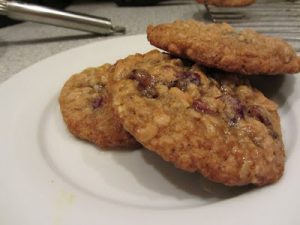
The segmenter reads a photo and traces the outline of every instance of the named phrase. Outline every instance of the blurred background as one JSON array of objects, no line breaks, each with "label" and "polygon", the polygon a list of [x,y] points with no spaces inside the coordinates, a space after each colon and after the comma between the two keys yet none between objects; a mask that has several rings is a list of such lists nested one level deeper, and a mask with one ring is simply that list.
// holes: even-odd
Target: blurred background
[{"label": "blurred background", "polygon": [[[25,0],[21,2],[32,3],[47,6],[55,8],[63,9],[64,8],[72,2],[72,0],[54,0],[56,1],[50,0]],[[19,23],[19,21],[16,21],[8,18],[4,16],[0,16],[0,27],[3,27],[16,24],[17,23]]]},{"label": "blurred background", "polygon": [[[69,5],[74,1],[72,0],[54,0],[56,1],[50,0],[24,0],[21,2],[36,4],[50,7],[59,9],[63,9]],[[120,6],[133,6],[152,5],[157,3],[161,0],[114,0],[115,3]],[[4,16],[0,16],[0,27],[3,27],[13,25],[19,23],[20,23],[20,21],[16,21],[8,18]],[[106,0],[102,1],[103,2]]]}]

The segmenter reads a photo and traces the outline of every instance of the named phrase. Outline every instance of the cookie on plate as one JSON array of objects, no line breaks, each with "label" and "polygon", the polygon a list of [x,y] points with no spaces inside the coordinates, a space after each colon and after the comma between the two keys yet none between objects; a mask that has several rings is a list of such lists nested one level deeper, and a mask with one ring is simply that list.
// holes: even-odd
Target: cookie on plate
[{"label": "cookie on plate", "polygon": [[274,102],[268,99],[260,92],[249,85],[247,81],[243,80],[239,76],[219,74],[215,72],[205,72],[198,66],[180,60],[154,50],[145,54],[136,54],[118,62],[114,66],[109,82],[113,106],[124,127],[128,131],[142,144],[148,149],[155,152],[165,160],[171,162],[178,168],[191,172],[199,172],[210,180],[232,186],[249,184],[262,185],[274,182],[281,177],[284,169],[284,161],[285,157],[277,106]]},{"label": "cookie on plate", "polygon": [[[207,4],[216,6],[225,7],[234,7],[247,6],[252,4],[256,1],[254,0],[207,0]],[[197,0],[198,3],[204,4],[205,2],[205,0]]]},{"label": "cookie on plate", "polygon": [[64,85],[61,91],[59,101],[63,118],[70,132],[77,137],[94,143],[103,148],[111,148],[118,147],[129,148],[137,146],[139,145],[129,133],[125,131],[115,115],[111,106],[111,102],[106,87],[108,76],[108,72],[111,67],[108,63],[102,66],[97,68],[89,68],[78,74],[73,75]]},{"label": "cookie on plate", "polygon": [[187,20],[185,21],[179,20],[172,23],[161,24],[156,26],[150,25],[147,29],[147,37],[151,44],[157,47],[165,50],[175,55],[188,58],[205,66],[221,69],[225,71],[238,73],[248,75],[260,74],[271,75],[286,73],[295,73],[300,71],[300,58],[289,44],[282,40],[277,38],[265,36],[250,29],[244,30],[240,32],[235,31],[229,24],[207,24],[193,20]]}]

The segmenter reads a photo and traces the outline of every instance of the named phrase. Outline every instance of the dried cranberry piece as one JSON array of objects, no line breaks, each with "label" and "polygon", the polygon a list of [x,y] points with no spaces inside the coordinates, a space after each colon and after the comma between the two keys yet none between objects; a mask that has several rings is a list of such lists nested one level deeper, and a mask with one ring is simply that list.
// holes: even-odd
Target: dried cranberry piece
[{"label": "dried cranberry piece", "polygon": [[184,79],[189,77],[192,73],[187,71],[183,71],[181,72],[176,74],[176,77],[179,79]]},{"label": "dried cranberry piece", "polygon": [[143,88],[145,89],[139,87],[139,91],[141,92],[143,96],[150,98],[157,98],[158,96],[158,94],[154,86],[150,86],[146,88]]},{"label": "dried cranberry piece", "polygon": [[154,98],[158,97],[158,94],[155,88],[155,85],[156,81],[154,77],[150,75],[147,71],[143,70],[133,70],[129,76],[129,79],[133,79],[137,81],[138,81],[138,89],[142,94],[144,96],[150,98]]},{"label": "dried cranberry piece", "polygon": [[241,101],[238,101],[238,103],[235,108],[236,116],[238,119],[244,119],[245,115],[244,112],[245,108],[246,107],[239,102]]},{"label": "dried cranberry piece", "polygon": [[200,99],[197,99],[193,101],[192,106],[196,111],[206,113],[212,114],[215,113],[212,109],[208,108],[210,107]]},{"label": "dried cranberry piece", "polygon": [[191,82],[198,86],[200,85],[200,77],[194,73],[189,77],[190,82]]},{"label": "dried cranberry piece", "polygon": [[279,134],[275,131],[274,132],[272,124],[270,120],[264,112],[264,109],[261,107],[257,105],[253,105],[248,108],[247,112],[249,116],[254,118],[256,119],[265,125],[269,130],[269,134],[273,139],[277,139],[279,138]]},{"label": "dried cranberry piece", "polygon": [[255,106],[251,106],[248,108],[248,112],[249,116],[253,117],[258,120],[262,123],[267,126],[271,126],[272,125],[270,121],[267,117],[263,112],[260,106],[254,105]]},{"label": "dried cranberry piece", "polygon": [[91,104],[93,109],[94,110],[102,106],[103,100],[103,98],[101,97],[97,97],[99,98],[94,99]]},{"label": "dried cranberry piece", "polygon": [[245,115],[244,113],[245,109],[245,106],[241,103],[239,99],[230,95],[224,95],[217,97],[217,99],[221,99],[225,104],[227,109],[227,115],[229,118],[229,125],[232,126],[236,124],[240,119],[244,119]]},{"label": "dried cranberry piece", "polygon": [[155,80],[153,76],[150,75],[147,71],[143,70],[133,70],[129,76],[130,79],[133,79],[138,81],[140,86],[145,88],[147,87],[155,84]]},{"label": "dried cranberry piece", "polygon": [[185,91],[186,90],[189,83],[193,83],[198,86],[200,85],[200,77],[195,73],[186,71],[184,72],[183,72],[176,74],[177,80],[176,80],[174,85],[183,91]]},{"label": "dried cranberry piece", "polygon": [[175,87],[179,88],[180,90],[185,91],[187,90],[187,87],[189,82],[185,79],[178,79],[180,80],[176,80],[175,83]]},{"label": "dried cranberry piece", "polygon": [[178,79],[186,79],[193,83],[195,83],[197,85],[201,84],[200,83],[200,78],[198,74],[193,72],[187,71],[183,71],[185,72],[177,73],[176,76]]}]

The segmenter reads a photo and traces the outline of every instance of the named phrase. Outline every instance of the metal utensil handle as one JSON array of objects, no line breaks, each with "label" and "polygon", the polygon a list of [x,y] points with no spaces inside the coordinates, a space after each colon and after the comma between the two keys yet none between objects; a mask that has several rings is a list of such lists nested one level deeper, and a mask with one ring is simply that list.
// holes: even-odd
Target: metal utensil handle
[{"label": "metal utensil handle", "polygon": [[83,14],[72,13],[53,9],[46,7],[29,4],[20,3],[12,1],[5,1],[5,15],[13,19],[20,20],[30,21],[47,24],[63,27],[79,30],[91,32],[95,33],[108,34],[115,32],[124,32],[126,28],[118,27],[114,27],[109,19],[100,17],[81,15]]}]

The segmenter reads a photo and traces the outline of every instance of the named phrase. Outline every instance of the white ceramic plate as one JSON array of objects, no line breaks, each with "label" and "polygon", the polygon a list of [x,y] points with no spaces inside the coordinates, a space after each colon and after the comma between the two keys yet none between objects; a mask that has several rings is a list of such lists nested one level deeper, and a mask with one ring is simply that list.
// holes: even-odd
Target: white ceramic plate
[{"label": "white ceramic plate", "polygon": [[259,84],[266,88],[265,92],[279,103],[287,155],[286,170],[282,179],[275,184],[261,188],[228,188],[205,180],[200,175],[181,172],[152,153],[146,150],[124,151],[103,151],[88,143],[78,140],[68,133],[61,117],[58,102],[58,97],[61,87],[70,75],[87,67],[100,65],[107,62],[112,63],[118,59],[137,52],[143,53],[153,48],[147,42],[145,34],[102,41],[67,51],[44,60],[22,71],[0,86],[0,216],[0,225],[30,225],[41,224],[45,225],[122,224],[134,225],[151,224],[177,225],[220,224],[265,224],[299,224],[300,157],[299,144],[300,137],[298,131],[300,119],[297,115],[300,108],[300,78],[296,75],[271,78],[262,78]]}]

